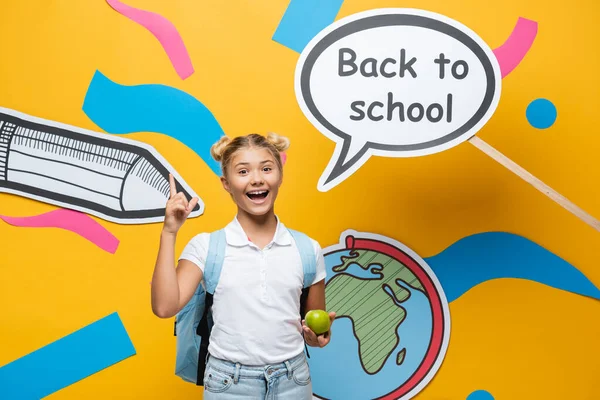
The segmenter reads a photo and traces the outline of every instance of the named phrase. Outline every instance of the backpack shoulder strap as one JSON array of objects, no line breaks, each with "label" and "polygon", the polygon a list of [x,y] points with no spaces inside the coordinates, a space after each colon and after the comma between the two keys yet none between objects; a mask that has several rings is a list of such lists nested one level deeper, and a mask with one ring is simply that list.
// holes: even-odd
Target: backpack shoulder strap
[{"label": "backpack shoulder strap", "polygon": [[313,245],[309,237],[303,233],[293,230],[288,228],[296,243],[302,262],[304,274],[303,285],[305,289],[311,285],[316,275],[316,257]]},{"label": "backpack shoulder strap", "polygon": [[206,296],[202,317],[197,327],[196,332],[201,338],[200,344],[198,349],[197,376],[196,385],[204,386],[204,375],[210,340],[210,333],[212,326],[212,317],[209,315],[211,311],[213,299],[213,295],[219,280],[224,260],[226,245],[226,238],[224,229],[210,233],[209,247],[207,253],[204,272],[204,276]]},{"label": "backpack shoulder strap", "polygon": [[218,283],[222,268],[226,249],[226,238],[224,228],[213,232],[210,234],[209,247],[207,254],[204,272],[205,289],[207,293],[214,294],[214,292]]}]

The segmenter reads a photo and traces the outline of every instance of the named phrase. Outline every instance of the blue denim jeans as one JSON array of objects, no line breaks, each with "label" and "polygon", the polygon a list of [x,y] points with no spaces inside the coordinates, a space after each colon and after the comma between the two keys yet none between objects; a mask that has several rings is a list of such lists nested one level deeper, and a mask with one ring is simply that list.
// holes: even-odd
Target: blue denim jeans
[{"label": "blue denim jeans", "polygon": [[297,356],[280,364],[261,366],[247,366],[222,360],[209,356],[204,377],[204,400],[212,400],[245,399],[268,400],[312,400],[312,387],[309,369],[304,352]]}]

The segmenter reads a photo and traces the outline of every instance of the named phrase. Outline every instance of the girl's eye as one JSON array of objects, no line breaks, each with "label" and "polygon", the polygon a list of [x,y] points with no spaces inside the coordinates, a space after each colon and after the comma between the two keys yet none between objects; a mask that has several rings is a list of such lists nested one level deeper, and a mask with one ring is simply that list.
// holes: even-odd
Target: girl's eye
[{"label": "girl's eye", "polygon": [[263,171],[268,172],[272,170],[272,168],[270,167],[265,167],[264,166]]},{"label": "girl's eye", "polygon": [[243,169],[239,171],[239,174],[243,174],[242,175],[247,173],[247,170]]}]

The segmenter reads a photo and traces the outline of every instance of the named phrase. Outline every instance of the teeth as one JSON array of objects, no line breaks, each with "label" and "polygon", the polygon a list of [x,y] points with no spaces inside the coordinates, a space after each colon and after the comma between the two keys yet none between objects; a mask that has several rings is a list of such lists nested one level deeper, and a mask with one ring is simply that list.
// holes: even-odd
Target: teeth
[{"label": "teeth", "polygon": [[252,191],[247,193],[250,194],[257,194],[255,195],[266,193],[266,191],[264,190],[262,191]]}]

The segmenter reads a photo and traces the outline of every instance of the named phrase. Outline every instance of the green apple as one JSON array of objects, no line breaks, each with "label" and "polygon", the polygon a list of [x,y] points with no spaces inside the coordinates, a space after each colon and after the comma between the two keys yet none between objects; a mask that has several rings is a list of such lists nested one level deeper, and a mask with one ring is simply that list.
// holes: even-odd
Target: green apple
[{"label": "green apple", "polygon": [[305,318],[306,324],[315,334],[320,335],[329,331],[330,325],[330,319],[329,315],[326,311],[322,310],[311,310],[306,314]]}]

